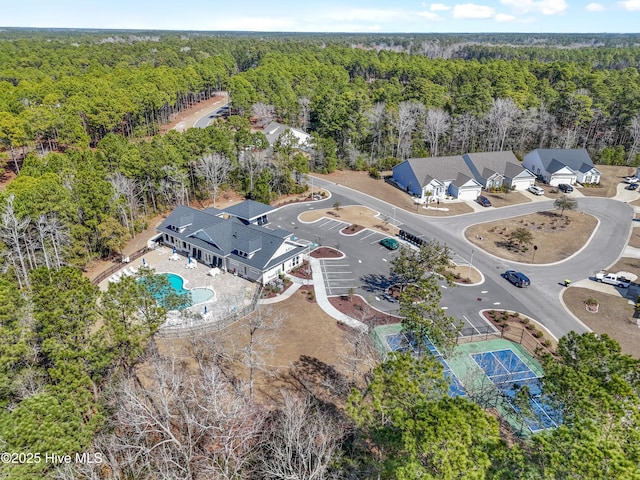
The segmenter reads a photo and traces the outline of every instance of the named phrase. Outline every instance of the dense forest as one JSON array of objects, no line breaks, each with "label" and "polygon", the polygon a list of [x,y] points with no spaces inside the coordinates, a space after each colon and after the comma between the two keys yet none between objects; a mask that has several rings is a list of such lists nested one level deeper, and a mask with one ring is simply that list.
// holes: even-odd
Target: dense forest
[{"label": "dense forest", "polygon": [[[537,147],[584,147],[602,164],[635,165],[640,162],[640,35],[280,35],[189,32],[125,32],[7,29],[0,31],[0,155],[9,181],[0,193],[0,250],[3,262],[0,283],[0,447],[17,456],[2,457],[1,476],[14,479],[50,478],[399,479],[431,478],[640,479],[640,365],[606,337],[570,335],[560,341],[556,357],[544,357],[545,389],[564,416],[562,427],[526,438],[514,437],[492,415],[468,399],[449,398],[440,365],[429,357],[392,356],[359,376],[333,375],[333,382],[320,387],[306,383],[270,403],[257,400],[232,364],[243,364],[247,350],[234,351],[217,337],[189,339],[191,363],[161,354],[152,339],[167,312],[181,299],[157,294],[168,286],[148,271],[99,291],[81,272],[93,258],[114,258],[152,216],[193,200],[213,200],[227,187],[262,202],[303,188],[301,174],[345,168],[379,171],[410,157],[444,155],[478,151],[512,150],[519,156]],[[175,115],[222,91],[230,92],[231,116],[206,128],[159,133]],[[302,154],[290,134],[271,147],[258,127],[273,120],[303,129],[313,136],[309,155]],[[78,453],[90,454],[95,463],[54,460]],[[258,311],[252,321],[259,332],[270,313]]]}]

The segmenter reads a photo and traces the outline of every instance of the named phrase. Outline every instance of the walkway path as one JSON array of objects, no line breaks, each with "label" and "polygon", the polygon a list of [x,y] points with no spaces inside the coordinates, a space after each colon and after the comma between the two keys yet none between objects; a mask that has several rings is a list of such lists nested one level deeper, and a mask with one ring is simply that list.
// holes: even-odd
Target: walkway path
[{"label": "walkway path", "polygon": [[339,311],[329,302],[326,291],[320,260],[309,256],[309,260],[312,270],[313,281],[316,300],[319,306],[329,315],[353,328],[365,331],[369,328],[365,324],[346,315]]}]

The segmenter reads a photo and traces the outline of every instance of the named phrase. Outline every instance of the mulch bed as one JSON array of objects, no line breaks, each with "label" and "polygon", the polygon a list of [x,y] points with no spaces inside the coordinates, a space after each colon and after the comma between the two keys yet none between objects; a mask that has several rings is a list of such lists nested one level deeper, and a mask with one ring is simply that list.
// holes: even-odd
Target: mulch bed
[{"label": "mulch bed", "polygon": [[338,310],[342,313],[349,316],[370,326],[375,326],[399,323],[401,318],[387,314],[373,308],[360,296],[354,295],[350,300],[348,296],[334,296],[328,297],[330,303]]},{"label": "mulch bed", "polygon": [[364,229],[365,227],[361,225],[353,224],[351,225],[346,227],[342,229],[340,233],[344,234],[345,235],[354,235],[358,233]]},{"label": "mulch bed", "polygon": [[310,253],[310,256],[314,258],[326,258],[331,259],[340,258],[343,256],[342,252],[331,247],[319,247]]},{"label": "mulch bed", "polygon": [[309,285],[301,287],[298,291],[298,292],[305,295],[306,300],[310,303],[316,303],[314,288],[313,286]]},{"label": "mulch bed", "polygon": [[291,276],[306,280],[312,280],[312,273],[307,261],[305,259],[302,264],[294,270],[293,270],[288,274]]}]

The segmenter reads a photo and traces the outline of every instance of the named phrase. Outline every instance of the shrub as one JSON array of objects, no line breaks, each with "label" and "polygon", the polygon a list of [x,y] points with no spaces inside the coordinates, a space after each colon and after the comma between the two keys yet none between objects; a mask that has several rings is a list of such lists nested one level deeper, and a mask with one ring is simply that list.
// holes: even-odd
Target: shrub
[{"label": "shrub", "polygon": [[551,347],[552,343],[549,339],[546,339],[543,341],[543,345],[548,348]]},{"label": "shrub", "polygon": [[522,317],[524,318],[520,319],[520,322],[526,325],[530,323],[530,319],[526,317]]},{"label": "shrub", "polygon": [[598,305],[598,302],[596,298],[590,297],[585,302],[586,304],[591,306],[596,305]]},{"label": "shrub", "polygon": [[534,337],[537,338],[542,338],[544,334],[543,333],[542,331],[538,330],[534,332],[533,333]]}]

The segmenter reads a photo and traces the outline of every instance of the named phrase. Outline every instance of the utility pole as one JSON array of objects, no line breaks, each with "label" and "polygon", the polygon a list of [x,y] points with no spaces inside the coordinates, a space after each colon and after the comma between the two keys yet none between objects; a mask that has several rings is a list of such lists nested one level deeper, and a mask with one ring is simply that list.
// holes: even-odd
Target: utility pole
[{"label": "utility pole", "polygon": [[474,249],[472,249],[471,252],[471,256],[469,265],[468,270],[468,277],[470,280],[470,275],[473,261]]}]

